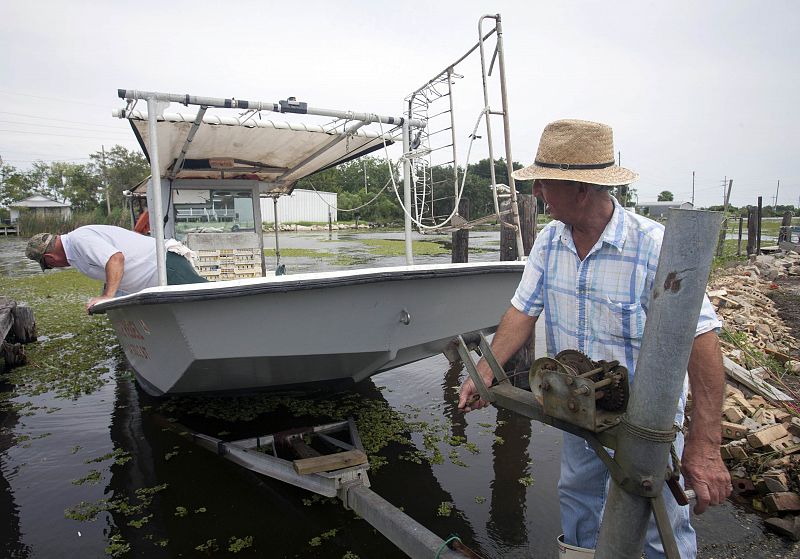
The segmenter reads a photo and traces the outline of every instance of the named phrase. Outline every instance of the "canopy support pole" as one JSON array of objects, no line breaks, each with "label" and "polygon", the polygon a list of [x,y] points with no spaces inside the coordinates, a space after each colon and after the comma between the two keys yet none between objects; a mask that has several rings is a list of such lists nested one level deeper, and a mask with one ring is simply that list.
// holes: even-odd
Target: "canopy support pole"
[{"label": "canopy support pole", "polygon": [[404,201],[404,206],[408,210],[404,212],[404,228],[406,263],[408,265],[413,265],[413,261],[411,217],[410,213],[411,209],[411,163],[408,156],[410,149],[410,142],[409,137],[410,133],[408,120],[403,120],[402,129],[403,167]]},{"label": "canopy support pole", "polygon": [[166,263],[166,253],[164,243],[164,223],[163,206],[161,192],[161,180],[158,153],[158,145],[156,125],[158,108],[158,102],[155,97],[147,97],[149,144],[149,153],[151,168],[151,178],[153,190],[153,199],[155,219],[156,258],[158,281],[159,286],[167,286]]}]

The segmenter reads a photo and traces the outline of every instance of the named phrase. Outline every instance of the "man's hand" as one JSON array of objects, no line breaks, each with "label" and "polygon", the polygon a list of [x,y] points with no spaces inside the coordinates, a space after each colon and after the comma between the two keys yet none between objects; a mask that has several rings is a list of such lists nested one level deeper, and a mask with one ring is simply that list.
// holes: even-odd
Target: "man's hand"
[{"label": "man's hand", "polygon": [[[537,317],[529,316],[519,311],[511,305],[504,314],[499,324],[491,345],[492,351],[500,367],[524,344],[528,343],[533,332]],[[469,376],[461,386],[458,408],[466,412],[483,408],[489,405],[487,401],[480,399],[477,388]],[[491,385],[494,375],[485,359],[481,359],[477,366],[478,371],[487,387]]]},{"label": "man's hand", "polygon": [[707,510],[708,506],[714,506],[723,503],[730,494],[732,490],[730,475],[720,456],[719,446],[700,443],[695,443],[691,440],[687,440],[684,449],[681,467],[687,486],[692,488],[696,495],[696,504],[693,510],[697,514],[701,514]]},{"label": "man's hand", "polygon": [[88,314],[92,306],[100,302],[115,298],[111,296],[102,295],[100,296],[91,298],[87,303],[85,308]]},{"label": "man's hand", "polygon": [[689,486],[694,489],[697,499],[694,512],[701,515],[709,506],[721,504],[732,491],[730,476],[721,458],[719,447],[722,441],[721,424],[721,412],[724,393],[725,378],[719,341],[715,332],[707,332],[695,338],[688,365],[688,372],[692,395],[692,404],[690,429],[685,441],[682,462],[682,470]]},{"label": "man's hand", "polygon": [[[481,409],[489,405],[490,403],[480,398],[480,394],[471,377],[468,377],[461,386],[458,407],[461,411],[468,412],[474,410]],[[490,386],[492,382],[492,374],[486,362],[482,359],[479,364],[478,369],[484,381],[485,386]],[[488,370],[488,375],[484,375],[484,370]]]}]

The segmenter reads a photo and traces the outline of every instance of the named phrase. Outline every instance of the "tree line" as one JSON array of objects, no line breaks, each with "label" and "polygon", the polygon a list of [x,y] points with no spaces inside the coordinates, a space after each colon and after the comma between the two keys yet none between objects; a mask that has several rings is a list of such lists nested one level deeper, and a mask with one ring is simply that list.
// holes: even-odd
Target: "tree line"
[{"label": "tree line", "polygon": [[[0,164],[0,207],[5,208],[34,194],[40,194],[60,202],[69,203],[74,213],[93,214],[98,221],[111,213],[119,216],[126,204],[122,193],[138,184],[150,174],[150,166],[143,154],[118,145],[104,152],[100,151],[90,154],[88,163],[35,161],[28,169],[21,169],[9,164]],[[402,178],[397,168],[379,157],[363,157],[317,173],[298,182],[296,187],[338,193],[339,220],[360,220],[384,224],[401,224],[404,216],[398,197],[402,198]],[[463,196],[469,200],[471,220],[494,213],[489,160],[484,159],[467,167],[457,167],[458,185],[464,184]],[[452,165],[429,168],[428,181],[433,183],[434,213],[440,216],[447,215],[453,210],[455,177]],[[497,184],[508,184],[507,168],[504,159],[494,162]],[[526,183],[520,183],[518,190],[530,193]],[[514,169],[522,168],[521,164],[514,162]],[[392,184],[392,177],[398,190],[397,195]]]},{"label": "tree line", "polygon": [[19,169],[9,164],[1,164],[0,169],[0,206],[6,207],[13,203],[35,194],[40,194],[60,202],[69,203],[74,212],[107,214],[109,205],[112,211],[121,211],[124,206],[123,191],[131,188],[140,182],[150,174],[150,165],[142,154],[117,145],[104,153],[100,151],[90,154],[88,163],[55,162],[35,161],[27,171]]}]

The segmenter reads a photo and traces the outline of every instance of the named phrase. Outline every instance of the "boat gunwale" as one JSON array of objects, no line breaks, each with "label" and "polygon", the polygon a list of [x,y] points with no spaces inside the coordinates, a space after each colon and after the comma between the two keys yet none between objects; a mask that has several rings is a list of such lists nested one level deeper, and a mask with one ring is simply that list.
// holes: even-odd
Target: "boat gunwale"
[{"label": "boat gunwale", "polygon": [[[330,275],[330,272],[324,272],[317,277],[311,277],[307,274],[298,275],[297,280],[287,279],[278,282],[274,281],[229,285],[219,285],[223,282],[214,282],[210,288],[198,288],[199,284],[193,284],[191,289],[174,289],[182,286],[170,286],[170,291],[162,291],[163,288],[154,288],[97,304],[90,309],[90,314],[104,314],[109,311],[132,306],[171,304],[225,299],[273,293],[280,293],[394,281],[407,281],[446,277],[456,277],[497,273],[522,273],[525,263],[521,261],[505,261],[507,262],[436,265],[407,267],[391,267],[370,269],[346,270],[340,275]],[[292,276],[279,276],[284,279]],[[346,272],[359,272],[354,274]]]}]

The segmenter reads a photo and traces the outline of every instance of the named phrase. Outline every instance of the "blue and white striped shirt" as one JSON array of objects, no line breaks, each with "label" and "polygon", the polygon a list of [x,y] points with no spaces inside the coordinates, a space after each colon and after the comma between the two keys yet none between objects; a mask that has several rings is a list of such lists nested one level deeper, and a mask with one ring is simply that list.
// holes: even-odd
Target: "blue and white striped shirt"
[{"label": "blue and white striped shirt", "polygon": [[[612,198],[614,205],[613,215],[597,243],[592,247],[583,261],[579,259],[570,228],[560,221],[552,221],[539,233],[527,261],[522,279],[511,302],[516,309],[531,316],[544,314],[548,356],[552,357],[564,349],[577,349],[594,360],[617,360],[627,368],[632,379],[640,348],[665,227],[649,219],[626,211]],[[696,332],[698,336],[722,325],[709,301],[705,296]]]}]

